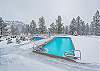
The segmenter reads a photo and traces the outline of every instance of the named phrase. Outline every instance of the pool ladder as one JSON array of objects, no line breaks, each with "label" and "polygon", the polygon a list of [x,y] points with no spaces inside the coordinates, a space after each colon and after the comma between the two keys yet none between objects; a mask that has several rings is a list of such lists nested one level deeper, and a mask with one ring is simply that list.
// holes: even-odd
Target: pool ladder
[{"label": "pool ladder", "polygon": [[[72,51],[68,51],[64,53],[65,56],[70,58],[79,59],[81,60],[81,51],[79,50],[70,50]],[[74,56],[76,55],[68,54],[68,52],[75,52],[73,53],[78,52],[79,54],[79,56],[78,57]]]}]

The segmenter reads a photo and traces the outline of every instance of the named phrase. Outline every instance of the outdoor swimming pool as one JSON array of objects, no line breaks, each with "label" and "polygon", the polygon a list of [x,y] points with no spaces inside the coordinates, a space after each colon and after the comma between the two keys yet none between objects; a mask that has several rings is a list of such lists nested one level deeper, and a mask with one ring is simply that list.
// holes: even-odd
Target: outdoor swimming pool
[{"label": "outdoor swimming pool", "polygon": [[45,45],[43,47],[47,52],[49,54],[57,56],[65,57],[65,54],[64,56],[65,52],[69,55],[74,55],[74,50],[75,50],[74,46],[70,37],[54,37],[54,39],[49,42]]}]

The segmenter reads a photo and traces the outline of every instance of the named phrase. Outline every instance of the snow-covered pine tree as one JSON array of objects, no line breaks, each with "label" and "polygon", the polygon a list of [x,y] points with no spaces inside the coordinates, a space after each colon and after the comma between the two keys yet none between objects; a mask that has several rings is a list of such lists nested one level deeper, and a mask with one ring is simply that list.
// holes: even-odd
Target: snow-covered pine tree
[{"label": "snow-covered pine tree", "polygon": [[85,28],[85,24],[83,20],[80,24],[81,24],[81,25],[80,29],[81,27],[80,32],[81,32],[80,35],[85,35],[85,31],[86,33]]},{"label": "snow-covered pine tree", "polygon": [[65,34],[69,34],[69,28],[66,24],[65,29]]},{"label": "snow-covered pine tree", "polygon": [[76,30],[79,36],[80,34],[81,36],[81,25],[82,21],[79,15],[76,19],[76,25],[75,23]]},{"label": "snow-covered pine tree", "polygon": [[15,28],[16,32],[15,30],[16,35],[20,35],[19,28],[17,27]]},{"label": "snow-covered pine tree", "polygon": [[30,27],[27,23],[25,26],[25,32],[28,36],[28,34],[30,30]]},{"label": "snow-covered pine tree", "polygon": [[49,30],[51,34],[57,33],[56,32],[56,26],[53,22],[50,26]]},{"label": "snow-covered pine tree", "polygon": [[100,36],[100,17],[98,9],[97,11],[93,17],[93,21],[91,23],[91,34],[94,35]]},{"label": "snow-covered pine tree", "polygon": [[58,17],[56,21],[56,26],[57,32],[58,34],[62,34],[63,32],[63,25],[61,16],[58,16]]},{"label": "snow-covered pine tree", "polygon": [[37,28],[36,23],[33,19],[32,22],[30,24],[30,33],[32,34],[36,34],[36,26]]},{"label": "snow-covered pine tree", "polygon": [[76,30],[77,26],[76,28],[76,22],[75,18],[73,18],[69,26],[69,34],[72,35],[73,35]]},{"label": "snow-covered pine tree", "polygon": [[46,34],[47,33],[47,29],[45,24],[45,20],[43,16],[39,18],[39,23],[38,21],[39,25],[39,26],[38,30],[40,34]]},{"label": "snow-covered pine tree", "polygon": [[74,35],[72,34],[77,33],[77,35],[85,35],[85,24],[83,20],[82,22],[82,19],[78,16],[75,21],[75,18],[73,18],[70,25],[69,26],[69,34]]},{"label": "snow-covered pine tree", "polygon": [[88,35],[89,35],[89,24],[87,23],[85,27],[85,34]]},{"label": "snow-covered pine tree", "polygon": [[90,33],[91,35],[95,35],[95,23],[94,25],[93,20],[90,25]]},{"label": "snow-covered pine tree", "polygon": [[0,35],[3,35],[3,30],[6,30],[4,28],[7,26],[4,22],[1,16],[0,18],[0,33],[1,31]]},{"label": "snow-covered pine tree", "polygon": [[14,35],[16,30],[15,29],[14,25],[11,25],[11,34]]},{"label": "snow-covered pine tree", "polygon": [[25,34],[26,29],[26,25],[23,25],[21,31],[22,34]]},{"label": "snow-covered pine tree", "polygon": [[18,35],[19,33],[18,27],[16,27],[13,25],[11,25],[11,34],[14,35]]}]

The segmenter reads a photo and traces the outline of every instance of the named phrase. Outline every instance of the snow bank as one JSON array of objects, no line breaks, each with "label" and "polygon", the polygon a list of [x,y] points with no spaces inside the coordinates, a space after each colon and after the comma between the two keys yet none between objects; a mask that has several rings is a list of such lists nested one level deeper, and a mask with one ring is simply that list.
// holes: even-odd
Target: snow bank
[{"label": "snow bank", "polygon": [[93,37],[83,36],[69,36],[71,37],[75,47],[75,49],[81,50],[82,56],[81,62],[90,63],[100,63],[100,37],[95,37],[91,36]]}]

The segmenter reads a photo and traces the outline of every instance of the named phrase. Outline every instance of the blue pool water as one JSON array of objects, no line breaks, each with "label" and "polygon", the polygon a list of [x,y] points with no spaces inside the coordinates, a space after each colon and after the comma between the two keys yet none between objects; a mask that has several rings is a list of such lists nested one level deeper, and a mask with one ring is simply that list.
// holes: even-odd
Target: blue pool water
[{"label": "blue pool water", "polygon": [[34,37],[33,40],[36,41],[43,39],[42,37]]},{"label": "blue pool water", "polygon": [[46,51],[47,49],[47,53],[50,54],[57,56],[65,57],[63,56],[65,56],[64,53],[67,52],[67,54],[71,55],[75,55],[74,54],[73,50],[75,50],[74,46],[70,37],[55,37],[55,38],[45,45],[43,47]]}]

